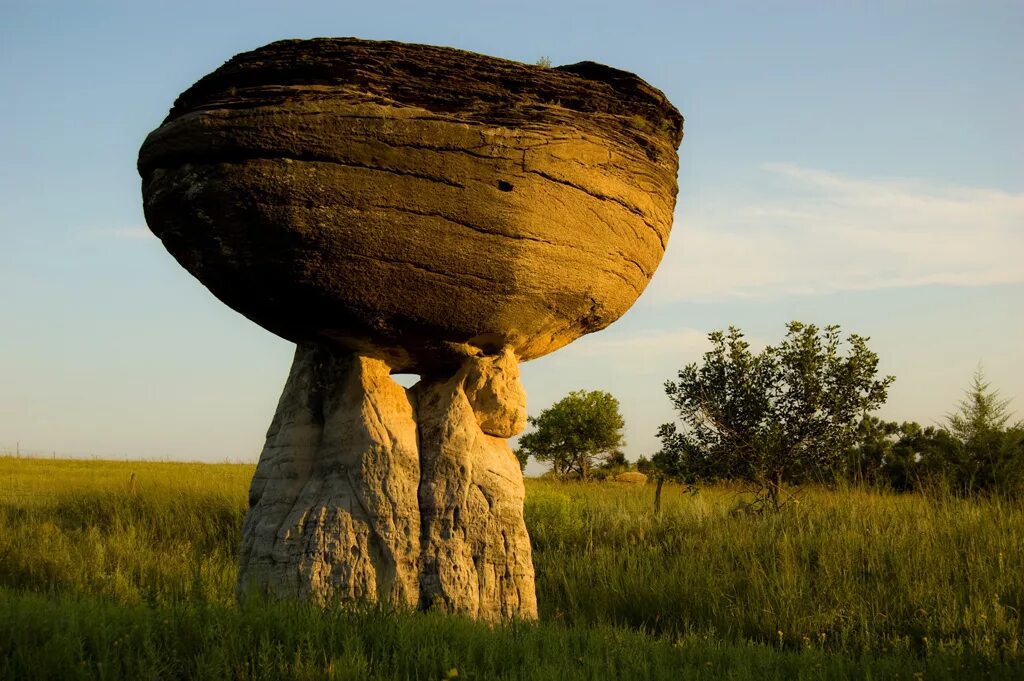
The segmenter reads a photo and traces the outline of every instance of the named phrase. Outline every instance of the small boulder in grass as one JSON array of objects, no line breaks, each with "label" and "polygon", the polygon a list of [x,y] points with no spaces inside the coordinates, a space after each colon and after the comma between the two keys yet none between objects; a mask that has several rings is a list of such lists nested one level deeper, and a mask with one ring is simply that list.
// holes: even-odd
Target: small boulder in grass
[{"label": "small boulder in grass", "polygon": [[646,484],[648,476],[642,473],[635,471],[627,471],[614,476],[613,481],[618,482],[636,484]]}]

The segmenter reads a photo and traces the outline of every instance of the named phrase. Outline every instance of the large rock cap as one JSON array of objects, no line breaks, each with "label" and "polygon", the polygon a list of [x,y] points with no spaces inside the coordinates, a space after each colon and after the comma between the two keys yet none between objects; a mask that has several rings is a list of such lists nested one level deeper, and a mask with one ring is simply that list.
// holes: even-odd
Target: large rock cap
[{"label": "large rock cap", "polygon": [[590,62],[552,68],[532,66],[447,48],[343,38],[277,42],[235,57],[183,93],[162,125],[147,137],[139,157],[147,222],[177,260],[225,303],[271,331],[296,342],[327,341],[384,359],[397,371],[429,371],[473,354],[509,348],[524,360],[546,354],[619,318],[642,292],[662,257],[672,222],[682,118],[662,93],[635,75]]}]

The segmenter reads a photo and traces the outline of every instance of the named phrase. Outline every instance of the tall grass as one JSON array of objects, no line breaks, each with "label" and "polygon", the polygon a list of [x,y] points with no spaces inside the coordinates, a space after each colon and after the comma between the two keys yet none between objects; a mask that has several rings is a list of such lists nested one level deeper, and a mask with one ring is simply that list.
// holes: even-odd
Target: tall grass
[{"label": "tall grass", "polygon": [[880,494],[875,492],[807,490],[796,504],[762,517],[732,516],[738,493],[721,487],[690,495],[678,490],[666,496],[660,517],[648,512],[650,493],[605,484],[565,486],[537,481],[530,486],[526,517],[537,554],[539,599],[544,617],[575,623],[609,622],[671,633],[700,632],[730,641],[752,640],[792,647],[816,646],[850,652],[906,650],[922,653],[934,647],[994,656],[1019,654],[1024,604],[1024,507],[996,500],[927,499],[921,496]]},{"label": "tall grass", "polygon": [[644,486],[528,481],[526,515],[534,546],[541,624],[491,627],[451,617],[362,609],[323,612],[289,604],[255,604],[240,609],[233,600],[238,542],[252,465],[58,461],[0,458],[0,678],[441,678],[454,668],[464,678],[744,678],[956,677],[1024,677],[1021,642],[1024,601],[1024,507],[1019,503],[811,489],[777,515],[732,515],[741,494],[724,486],[691,493],[667,487],[660,516],[651,512],[653,490]]},{"label": "tall grass", "polygon": [[231,603],[236,572],[236,556],[249,479],[253,471],[252,465],[40,460],[0,458],[0,584],[14,588],[96,595],[124,604],[167,602],[185,598]]}]

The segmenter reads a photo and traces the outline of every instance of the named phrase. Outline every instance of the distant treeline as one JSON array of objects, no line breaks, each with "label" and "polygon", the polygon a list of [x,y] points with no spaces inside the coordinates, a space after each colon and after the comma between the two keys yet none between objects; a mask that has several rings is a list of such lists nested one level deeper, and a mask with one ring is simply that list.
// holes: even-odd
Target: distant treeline
[{"label": "distant treeline", "polygon": [[[742,481],[758,492],[757,508],[778,508],[792,496],[792,487],[808,483],[871,485],[899,491],[939,491],[961,495],[974,494],[1024,495],[1024,422],[1011,422],[1010,401],[999,396],[978,369],[964,399],[936,426],[883,421],[871,413],[883,405],[894,376],[878,376],[878,356],[868,348],[868,338],[851,333],[843,339],[838,326],[819,327],[794,321],[787,325],[787,334],[779,343],[754,354],[739,328],[709,333],[712,346],[701,362],[687,365],[664,388],[679,418],[660,427],[661,451],[637,461],[634,468],[661,481],[672,480],[694,485],[724,481]],[[611,477],[631,468],[621,451],[624,425],[616,398],[602,391],[575,391],[528,422],[536,429],[522,436],[516,453],[524,467],[529,457],[551,464],[553,476],[586,479]]]}]

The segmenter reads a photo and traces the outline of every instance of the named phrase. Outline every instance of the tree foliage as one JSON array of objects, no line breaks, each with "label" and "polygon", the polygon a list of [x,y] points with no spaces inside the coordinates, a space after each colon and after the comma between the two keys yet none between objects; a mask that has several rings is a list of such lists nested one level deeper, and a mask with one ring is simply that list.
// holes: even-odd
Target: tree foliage
[{"label": "tree foliage", "polygon": [[900,423],[882,420],[871,415],[866,415],[857,426],[855,439],[847,452],[846,464],[844,468],[845,478],[854,484],[887,487],[896,491],[908,491],[935,486],[938,481],[937,471],[930,468],[929,463],[954,446],[956,442],[945,429],[932,426],[924,427],[915,422]]},{"label": "tree foliage", "polygon": [[1012,414],[1008,409],[1011,399],[1000,398],[998,390],[992,389],[990,383],[985,378],[982,370],[979,366],[972,378],[971,387],[965,392],[965,398],[960,401],[957,410],[947,415],[946,419],[950,433],[960,441],[966,443],[992,432],[1006,430]]},{"label": "tree foliage", "polygon": [[879,485],[902,491],[912,489],[921,484],[921,472],[916,465],[919,461],[921,452],[930,448],[940,439],[939,430],[933,427],[924,428],[916,422],[896,422],[884,420],[866,413],[857,424],[852,444],[847,451],[845,464],[842,471],[846,480],[858,485]]},{"label": "tree foliage", "polygon": [[1012,415],[1008,408],[1011,400],[1000,398],[998,390],[991,388],[980,367],[973,376],[971,385],[955,411],[946,416],[947,428],[952,441],[950,446],[939,449],[929,457],[924,457],[925,463],[942,472],[959,493],[990,492],[1014,495],[1024,492],[1024,422],[1010,423]]},{"label": "tree foliage", "polygon": [[857,424],[863,415],[884,403],[892,377],[877,378],[878,356],[867,347],[867,338],[851,333],[843,344],[838,326],[819,327],[794,321],[781,343],[754,354],[739,328],[709,333],[712,349],[705,354],[702,363],[688,365],[678,372],[677,380],[665,383],[665,389],[679,416],[682,428],[673,423],[662,425],[658,433],[663,447],[653,460],[664,474],[688,481],[738,479],[757,484],[774,506],[779,506],[781,485],[830,478],[855,440]]},{"label": "tree foliage", "polygon": [[959,494],[992,493],[1010,496],[1024,494],[1024,423],[1011,424],[1010,400],[1001,398],[979,370],[955,411],[946,416],[945,426],[923,426],[913,422],[898,424],[867,416],[859,423],[855,441],[848,451],[846,473],[852,482],[886,486],[898,491],[947,491]]},{"label": "tree foliage", "polygon": [[602,391],[573,391],[536,417],[529,417],[528,422],[536,429],[520,437],[517,457],[532,456],[540,462],[550,462],[557,475],[575,474],[582,479],[589,478],[591,470],[598,461],[616,452],[624,443],[622,431],[624,422],[619,410],[619,403],[610,393]]}]

